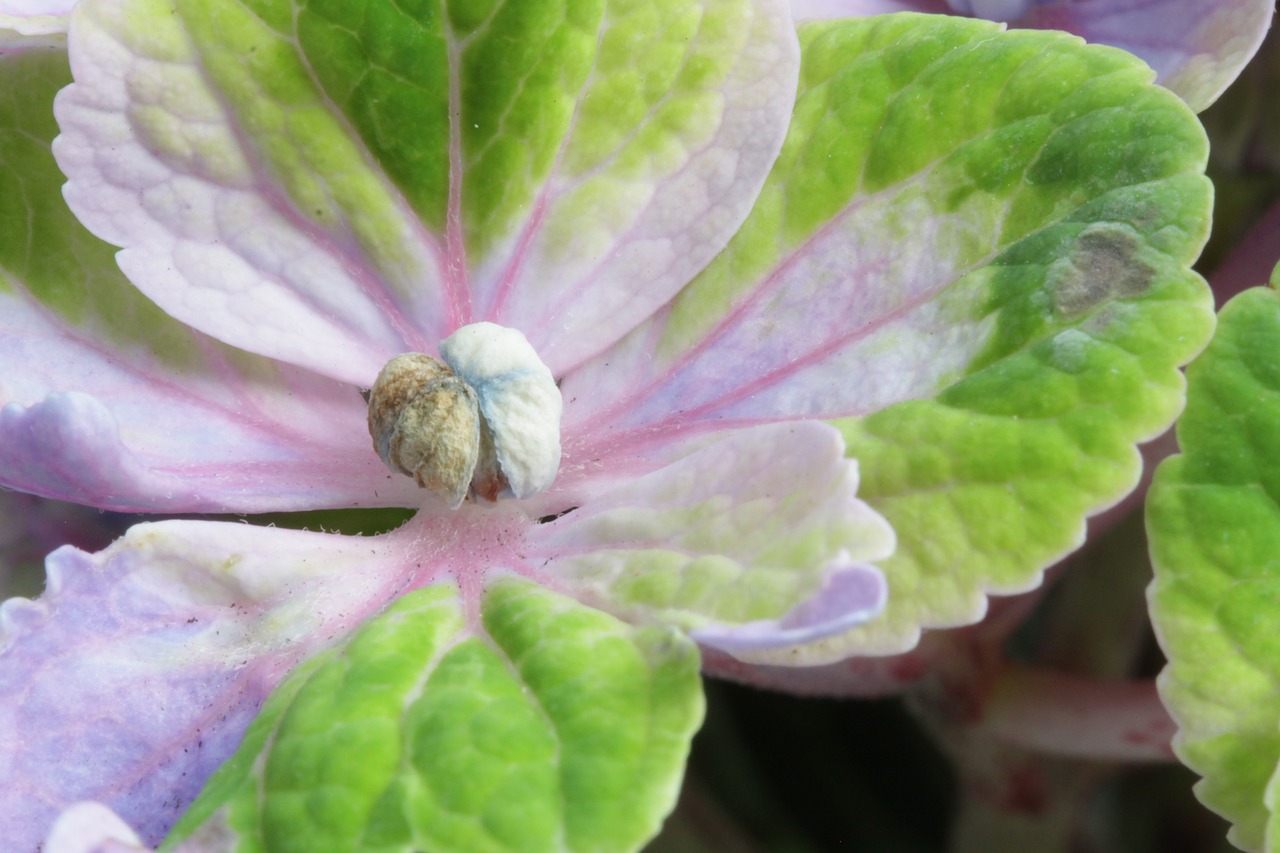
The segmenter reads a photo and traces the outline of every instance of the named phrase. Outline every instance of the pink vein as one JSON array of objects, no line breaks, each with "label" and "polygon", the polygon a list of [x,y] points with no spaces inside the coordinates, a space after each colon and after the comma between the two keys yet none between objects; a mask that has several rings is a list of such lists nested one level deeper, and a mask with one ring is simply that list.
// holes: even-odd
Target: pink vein
[{"label": "pink vein", "polygon": [[572,131],[577,123],[585,93],[590,87],[595,77],[603,35],[607,28],[603,21],[597,32],[592,65],[585,77],[578,93],[568,125],[551,167],[535,202],[531,217],[524,226],[511,260],[505,268],[487,314],[496,321],[500,320],[507,300],[513,289],[534,238],[540,228],[552,195],[550,188],[554,177],[559,173]]},{"label": "pink vein", "polygon": [[[188,34],[186,39],[208,87],[224,110],[229,127],[252,166],[258,188],[274,209],[309,238],[316,247],[332,255],[352,262],[340,265],[354,277],[360,290],[379,307],[392,326],[407,344],[418,347],[421,334],[414,324],[405,316],[402,305],[388,289],[380,276],[370,270],[356,242],[341,246],[334,236],[300,213],[290,199],[279,190],[252,142],[253,138],[246,134],[239,121],[237,114],[205,67],[203,50]],[[349,138],[361,151],[367,164],[372,167],[376,163],[360,136],[350,124],[345,114],[332,100],[317,78],[309,60],[295,38],[291,45],[318,98],[326,104],[330,117],[342,124]],[[287,279],[277,279],[303,302],[317,308],[316,304],[302,291],[287,283]],[[294,8],[294,31],[296,32],[298,8]],[[398,189],[390,193],[399,197]]]},{"label": "pink vein", "polygon": [[531,215],[523,228],[511,258],[504,270],[490,307],[486,313],[488,317],[498,322],[502,322],[502,314],[507,300],[522,269],[535,236],[541,227],[549,202],[550,191],[547,187],[549,180],[536,199]]},{"label": "pink vein", "polygon": [[[781,259],[749,295],[728,311],[702,339],[648,383],[636,388],[582,425],[583,431],[592,431],[603,422],[615,420],[623,408],[634,401],[651,395],[656,389],[667,383],[682,369],[708,350],[735,328],[741,318],[755,307],[758,303],[781,287],[785,273],[805,257],[807,248],[827,235],[876,196],[869,196],[849,205]],[[843,338],[842,343],[855,339],[866,331],[874,331],[864,325]],[[736,390],[699,407],[697,411],[703,411],[735,393]],[[906,307],[911,308],[934,295],[933,291],[927,291]],[[788,369],[784,368],[772,372],[765,376],[776,377]],[[901,185],[894,185],[893,192],[901,191]],[[828,341],[828,348],[835,347]]]},{"label": "pink vein", "polygon": [[[445,31],[449,69],[449,186],[445,241],[446,267],[445,284],[449,314],[448,330],[453,330],[472,321],[472,309],[467,278],[467,260],[461,218],[461,196],[464,171],[461,148],[461,98],[459,86],[460,63],[459,48],[451,28],[446,25]],[[439,13],[442,21],[449,21],[449,15],[444,3],[440,2]]]}]

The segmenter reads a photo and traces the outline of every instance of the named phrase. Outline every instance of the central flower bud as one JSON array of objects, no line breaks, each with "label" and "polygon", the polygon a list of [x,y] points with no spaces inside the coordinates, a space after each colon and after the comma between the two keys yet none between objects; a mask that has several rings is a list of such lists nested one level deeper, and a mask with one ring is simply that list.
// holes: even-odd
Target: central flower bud
[{"label": "central flower bud", "polygon": [[419,486],[442,498],[453,509],[468,497],[494,502],[500,497],[528,498],[550,487],[559,468],[562,398],[551,373],[520,331],[485,322],[464,326],[440,344],[441,361],[423,353],[406,353],[391,360],[379,374],[368,397],[368,423],[375,450],[390,470],[413,477]]}]

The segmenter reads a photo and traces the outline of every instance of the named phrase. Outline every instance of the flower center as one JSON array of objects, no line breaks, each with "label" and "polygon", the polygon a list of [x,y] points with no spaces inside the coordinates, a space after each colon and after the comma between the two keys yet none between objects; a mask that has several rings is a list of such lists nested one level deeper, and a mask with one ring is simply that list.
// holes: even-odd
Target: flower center
[{"label": "flower center", "polygon": [[462,327],[440,344],[440,360],[419,352],[399,355],[382,368],[368,398],[368,423],[375,450],[390,470],[413,477],[418,484],[456,509],[467,497],[493,502],[502,497],[526,498],[548,489],[556,476],[561,455],[560,440],[561,396],[553,376],[521,332],[491,323],[483,322]]}]

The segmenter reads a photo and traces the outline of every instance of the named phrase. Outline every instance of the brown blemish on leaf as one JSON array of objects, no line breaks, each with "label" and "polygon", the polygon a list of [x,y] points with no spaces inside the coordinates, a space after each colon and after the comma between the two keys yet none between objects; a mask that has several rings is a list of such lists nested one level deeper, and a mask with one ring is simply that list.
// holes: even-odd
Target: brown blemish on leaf
[{"label": "brown blemish on leaf", "polygon": [[1139,257],[1141,243],[1130,228],[1119,225],[1091,225],[1081,233],[1069,256],[1058,260],[1050,267],[1048,279],[1053,295],[1055,311],[1062,317],[1075,317],[1111,299],[1137,296],[1149,288],[1155,276],[1155,269]]}]

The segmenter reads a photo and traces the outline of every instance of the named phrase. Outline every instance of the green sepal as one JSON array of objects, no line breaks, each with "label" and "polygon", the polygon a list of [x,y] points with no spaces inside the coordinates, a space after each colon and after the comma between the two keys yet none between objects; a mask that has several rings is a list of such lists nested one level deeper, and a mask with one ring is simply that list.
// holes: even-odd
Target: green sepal
[{"label": "green sepal", "polygon": [[[809,25],[800,34],[806,56],[796,119],[812,126],[810,139],[795,129],[761,198],[784,240],[751,238],[770,252],[807,236],[822,218],[801,215],[814,205],[837,210],[849,192],[874,205],[891,193],[928,198],[939,220],[886,221],[885,230],[938,228],[947,235],[946,250],[972,269],[933,297],[954,316],[954,338],[933,346],[970,348],[966,366],[940,387],[868,415],[836,421],[862,474],[859,495],[890,522],[899,536],[897,553],[881,564],[891,587],[884,617],[824,644],[821,655],[894,653],[914,646],[921,630],[965,624],[982,618],[988,595],[1022,592],[1039,584],[1043,569],[1082,543],[1086,521],[1136,487],[1142,464],[1135,446],[1167,429],[1184,403],[1184,383],[1178,368],[1200,352],[1213,330],[1212,295],[1191,267],[1209,232],[1212,188],[1204,174],[1208,144],[1194,114],[1170,92],[1150,84],[1151,71],[1127,54],[1049,32],[998,33],[981,22],[927,23],[916,17]],[[769,263],[741,234],[712,269]],[[707,277],[682,300],[729,298]],[[836,151],[851,159],[834,170],[828,164]]]},{"label": "green sepal", "polygon": [[302,664],[274,691],[235,755],[217,772],[162,848],[174,850],[181,840],[230,839],[225,848],[237,851],[432,851],[631,851],[651,837],[675,802],[690,741],[704,713],[696,647],[685,637],[667,629],[636,629],[523,580],[504,578],[489,583],[476,626],[465,616],[456,588],[444,584],[408,593],[340,646]]}]

